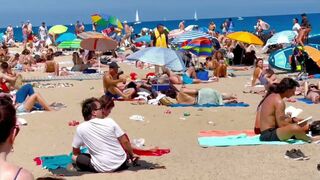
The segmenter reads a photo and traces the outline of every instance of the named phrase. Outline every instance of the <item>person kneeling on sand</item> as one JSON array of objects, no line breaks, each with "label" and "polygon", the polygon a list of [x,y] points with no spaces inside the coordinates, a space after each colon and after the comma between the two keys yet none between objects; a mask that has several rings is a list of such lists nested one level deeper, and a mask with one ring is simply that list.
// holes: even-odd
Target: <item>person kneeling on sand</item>
[{"label": "person kneeling on sand", "polygon": [[286,106],[283,98],[289,98],[295,94],[296,87],[300,87],[299,86],[298,82],[290,78],[283,78],[280,82],[270,86],[269,90],[267,94],[258,106],[257,117],[256,119],[255,132],[261,131],[260,140],[263,141],[285,141],[289,139],[293,138],[309,142],[320,140],[320,137],[317,136],[313,137],[306,136],[306,132],[309,128],[308,124],[304,123],[298,125],[297,123],[303,119],[296,118],[291,118],[290,114],[285,114],[285,110]]},{"label": "person kneeling on sand", "polygon": [[126,99],[131,99],[133,95],[135,92],[134,88],[127,88],[123,90],[120,90],[122,89],[118,87],[118,84],[121,83],[125,84],[127,79],[119,77],[121,74],[122,73],[118,72],[119,67],[117,63],[115,62],[111,62],[109,65],[109,71],[105,73],[104,77],[103,78],[103,83],[105,95],[110,97],[113,98],[117,99],[121,98]]},{"label": "person kneeling on sand", "polygon": [[[134,156],[131,145],[126,135],[115,121],[110,118],[106,118],[110,113],[114,105],[113,99],[109,97],[103,101],[104,108],[97,98],[90,98],[83,101],[82,106],[82,112],[85,122],[81,123],[78,127],[72,143],[73,149],[73,154],[72,159],[80,170],[94,172],[112,172],[124,170],[128,168],[127,162],[130,160],[134,163],[139,157]],[[84,145],[89,149],[89,154],[82,154],[80,151],[80,147]]]}]

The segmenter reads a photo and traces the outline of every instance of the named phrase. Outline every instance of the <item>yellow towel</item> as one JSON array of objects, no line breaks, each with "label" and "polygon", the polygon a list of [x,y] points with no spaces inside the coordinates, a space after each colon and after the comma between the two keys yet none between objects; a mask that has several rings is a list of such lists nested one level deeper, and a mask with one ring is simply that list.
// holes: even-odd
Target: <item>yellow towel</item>
[{"label": "yellow towel", "polygon": [[164,33],[160,34],[158,30],[156,28],[154,31],[155,35],[155,39],[156,43],[155,46],[158,47],[167,48],[167,44],[166,37]]}]

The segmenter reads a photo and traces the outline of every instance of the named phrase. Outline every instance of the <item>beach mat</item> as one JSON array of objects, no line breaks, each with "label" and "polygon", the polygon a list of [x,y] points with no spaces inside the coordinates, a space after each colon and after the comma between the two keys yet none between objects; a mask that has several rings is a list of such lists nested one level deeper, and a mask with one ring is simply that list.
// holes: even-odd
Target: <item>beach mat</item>
[{"label": "beach mat", "polygon": [[101,79],[103,75],[99,74],[77,74],[77,75],[59,76],[55,76],[37,77],[31,77],[25,78],[24,77],[23,82],[45,81],[49,81],[66,80],[97,80]]},{"label": "beach mat", "polygon": [[203,137],[209,137],[214,136],[218,137],[237,135],[242,134],[246,134],[248,136],[254,136],[256,135],[254,131],[252,130],[233,130],[229,131],[221,130],[204,130],[199,132],[198,136]]},{"label": "beach mat", "polygon": [[[70,155],[64,154],[62,155],[46,156],[37,157],[33,159],[38,166],[42,165],[42,168],[50,170],[62,169],[66,169],[69,164],[72,163],[72,153],[68,154]],[[170,149],[162,149],[158,148],[148,149],[144,150],[144,149],[133,148],[133,153],[140,156],[161,156],[170,153]],[[88,153],[88,149],[86,148],[82,148],[81,151],[83,153]]]},{"label": "beach mat", "polygon": [[196,104],[192,105],[186,104],[171,104],[168,106],[173,107],[193,107],[204,108],[219,107],[249,107],[249,104],[241,102],[237,103],[230,103],[222,105],[210,104],[206,104],[202,105]]},{"label": "beach mat", "polygon": [[311,102],[313,101],[305,98],[297,98],[297,100],[304,103],[310,105],[315,103]]},{"label": "beach mat", "polygon": [[248,136],[245,134],[237,134],[239,135],[228,136],[224,136],[214,137],[216,136],[208,137],[200,137],[198,138],[198,142],[201,147],[219,147],[238,146],[244,146],[263,145],[279,145],[298,144],[302,144],[306,143],[306,142],[299,140],[295,140],[291,139],[287,141],[260,141],[259,136],[260,138],[260,135],[252,136]]}]

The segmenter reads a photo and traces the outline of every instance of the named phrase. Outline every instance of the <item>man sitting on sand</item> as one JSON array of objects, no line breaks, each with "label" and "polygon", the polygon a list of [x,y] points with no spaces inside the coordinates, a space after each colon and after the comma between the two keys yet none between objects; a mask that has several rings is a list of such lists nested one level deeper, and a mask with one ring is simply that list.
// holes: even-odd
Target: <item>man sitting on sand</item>
[{"label": "man sitting on sand", "polygon": [[285,110],[286,106],[283,98],[289,98],[295,94],[296,87],[300,87],[299,86],[298,82],[290,78],[284,78],[278,83],[274,84],[270,87],[268,92],[264,99],[260,103],[258,107],[256,123],[255,131],[258,132],[261,130],[260,141],[285,141],[289,139],[293,138],[309,142],[315,141],[320,139],[319,137],[310,137],[306,135],[306,131],[310,128],[305,122],[299,125],[296,123],[303,119],[291,118],[290,114],[285,114]]},{"label": "man sitting on sand", "polygon": [[109,71],[105,73],[104,77],[103,78],[103,83],[105,95],[110,97],[113,98],[117,99],[121,98],[126,99],[131,99],[133,94],[135,93],[135,90],[132,88],[128,88],[123,90],[122,91],[120,87],[118,87],[118,84],[121,83],[125,84],[127,79],[119,77],[121,75],[118,71],[119,67],[117,63],[115,62],[111,62],[109,65]]},{"label": "man sitting on sand", "polygon": [[[94,98],[88,98],[82,104],[82,112],[85,122],[81,123],[78,127],[72,143],[73,149],[73,154],[72,159],[80,170],[94,172],[111,172],[120,171],[128,168],[127,161],[129,158],[134,163],[137,159],[133,153],[130,143],[126,135],[115,121],[110,118],[106,118],[110,113],[115,104],[111,98],[103,102],[105,106],[104,109],[98,99]],[[84,145],[89,149],[89,154],[84,154],[80,153],[80,147]]]}]

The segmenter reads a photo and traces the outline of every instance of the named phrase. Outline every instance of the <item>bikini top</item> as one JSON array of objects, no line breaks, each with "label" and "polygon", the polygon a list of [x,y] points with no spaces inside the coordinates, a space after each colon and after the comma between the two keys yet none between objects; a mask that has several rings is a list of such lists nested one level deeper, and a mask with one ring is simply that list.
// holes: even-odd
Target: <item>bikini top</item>
[{"label": "bikini top", "polygon": [[16,174],[13,180],[16,180],[22,169],[22,167],[20,168],[19,169]]}]

